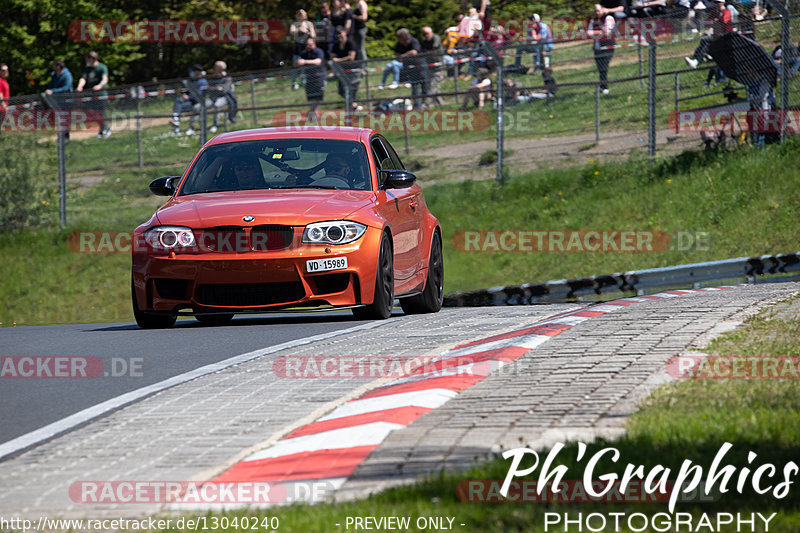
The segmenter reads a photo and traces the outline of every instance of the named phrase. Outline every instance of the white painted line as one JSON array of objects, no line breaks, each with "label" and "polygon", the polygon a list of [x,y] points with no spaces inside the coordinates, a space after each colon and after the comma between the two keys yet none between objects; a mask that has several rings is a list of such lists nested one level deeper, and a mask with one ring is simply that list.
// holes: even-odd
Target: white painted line
[{"label": "white painted line", "polygon": [[96,418],[158,392],[225,369],[235,365],[244,363],[271,353],[358,331],[371,329],[397,320],[390,319],[385,321],[367,323],[345,329],[296,340],[242,354],[177,375],[162,381],[121,395],[90,407],[38,429],[4,443],[0,445],[0,461],[7,456],[41,443]]},{"label": "white painted line", "polygon": [[597,305],[591,306],[586,309],[587,311],[600,312],[606,313],[620,310],[628,306],[621,306],[606,304],[601,304]]},{"label": "white painted line", "polygon": [[518,338],[514,346],[517,347],[532,349],[537,347],[544,343],[553,338],[552,336],[534,335],[525,335],[525,336]]},{"label": "white painted line", "polygon": [[395,408],[413,406],[433,409],[442,405],[457,395],[457,392],[438,388],[374,397],[350,401],[337,408],[329,414],[318,420],[323,421]]},{"label": "white painted line", "polygon": [[313,434],[296,437],[280,441],[268,448],[255,453],[242,461],[247,462],[280,457],[288,455],[331,449],[339,449],[377,445],[381,443],[391,431],[405,427],[405,425],[386,422],[376,422],[356,426],[341,428]]},{"label": "white painted line", "polygon": [[577,316],[566,316],[556,319],[552,319],[547,322],[549,324],[558,324],[575,325],[579,323],[583,322],[589,319],[591,317]]}]

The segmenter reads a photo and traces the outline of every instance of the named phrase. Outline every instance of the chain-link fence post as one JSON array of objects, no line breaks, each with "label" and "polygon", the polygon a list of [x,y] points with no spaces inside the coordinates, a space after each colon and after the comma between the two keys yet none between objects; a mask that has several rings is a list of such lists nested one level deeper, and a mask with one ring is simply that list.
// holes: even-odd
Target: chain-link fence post
[{"label": "chain-link fence post", "polygon": [[253,74],[249,74],[250,82],[251,104],[252,108],[254,128],[258,125],[258,120],[256,106],[255,83],[255,78]]},{"label": "chain-link fence post", "polygon": [[648,47],[648,155],[651,157],[655,156],[656,150],[656,100],[657,48],[655,40],[649,40]]},{"label": "chain-link fence post", "polygon": [[497,156],[496,179],[499,185],[503,185],[504,179],[504,162],[503,158],[504,144],[504,105],[503,101],[504,85],[503,77],[504,65],[504,60],[502,55],[491,45],[486,44],[481,47],[481,52],[486,54],[496,65],[497,75],[496,100],[497,108]]},{"label": "chain-link fence post", "polygon": [[138,168],[143,169],[143,153],[142,130],[142,125],[141,100],[137,92],[136,103],[136,116],[137,138],[138,160]]},{"label": "chain-link fence post", "polygon": [[675,132],[678,133],[680,129],[679,124],[680,100],[680,78],[679,80],[680,73],[675,71],[674,78],[674,105],[675,127]]},{"label": "chain-link fence post", "polygon": [[351,118],[352,110],[351,78],[347,71],[342,66],[340,63],[331,60],[327,62],[329,67],[332,70],[337,79],[340,91],[344,93],[343,96],[345,105],[344,122],[345,126],[350,126],[352,122]]},{"label": "chain-link fence post", "polygon": [[783,142],[785,137],[785,125],[787,121],[787,114],[789,111],[789,77],[791,65],[787,55],[790,48],[790,22],[789,13],[787,8],[788,2],[785,5],[777,0],[767,0],[767,3],[777,11],[781,18],[781,42],[782,60],[780,65],[781,95],[781,100],[780,104],[781,112],[781,129],[780,134],[781,142]]},{"label": "chain-link fence post", "polygon": [[600,94],[601,90],[598,82],[595,85],[595,142],[599,144],[600,138]]}]

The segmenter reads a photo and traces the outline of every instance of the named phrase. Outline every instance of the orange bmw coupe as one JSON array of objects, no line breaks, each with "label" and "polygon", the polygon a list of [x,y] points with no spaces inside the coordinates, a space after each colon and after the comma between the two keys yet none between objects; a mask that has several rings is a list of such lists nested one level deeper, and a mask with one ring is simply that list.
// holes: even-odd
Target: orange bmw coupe
[{"label": "orange bmw coupe", "polygon": [[171,197],[147,222],[135,229],[132,259],[132,302],[136,322],[143,328],[171,328],[179,314],[190,314],[206,324],[224,324],[238,313],[255,313],[290,307],[351,307],[356,318],[384,319],[390,316],[395,297],[406,313],[436,313],[442,305],[444,275],[440,224],[427,208],[421,188],[385,138],[369,128],[260,128],[217,135],[200,149],[182,176],[159,177],[149,185],[153,193]]}]

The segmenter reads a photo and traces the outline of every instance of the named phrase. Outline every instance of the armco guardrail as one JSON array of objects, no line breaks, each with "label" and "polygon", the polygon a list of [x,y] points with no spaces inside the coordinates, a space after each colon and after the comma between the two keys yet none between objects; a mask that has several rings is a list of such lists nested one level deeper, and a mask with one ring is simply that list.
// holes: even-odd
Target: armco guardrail
[{"label": "armco guardrail", "polygon": [[743,279],[754,282],[758,276],[800,272],[800,252],[785,254],[745,257],[716,261],[634,271],[567,280],[558,280],[541,283],[500,287],[448,295],[444,302],[444,307],[461,307],[503,305],[522,305],[575,299],[582,296],[616,292],[633,292],[644,294],[647,290],[691,286],[704,282]]}]

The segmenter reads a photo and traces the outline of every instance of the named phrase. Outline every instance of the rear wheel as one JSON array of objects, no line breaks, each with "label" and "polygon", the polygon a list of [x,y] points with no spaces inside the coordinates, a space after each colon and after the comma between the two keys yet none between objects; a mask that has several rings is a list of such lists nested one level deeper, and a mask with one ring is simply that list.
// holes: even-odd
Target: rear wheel
[{"label": "rear wheel", "polygon": [[385,319],[391,316],[394,297],[394,284],[393,253],[391,244],[388,237],[384,234],[381,241],[375,284],[375,290],[373,303],[362,307],[352,309],[354,317],[358,319]]},{"label": "rear wheel", "polygon": [[144,329],[158,329],[171,328],[176,321],[176,314],[159,312],[146,312],[139,309],[132,280],[131,284],[132,304],[134,317],[138,326]]},{"label": "rear wheel", "polygon": [[444,273],[441,236],[436,231],[432,240],[430,257],[426,282],[423,292],[414,296],[401,299],[400,302],[403,311],[407,314],[434,313],[439,311],[443,302],[443,283]]}]

